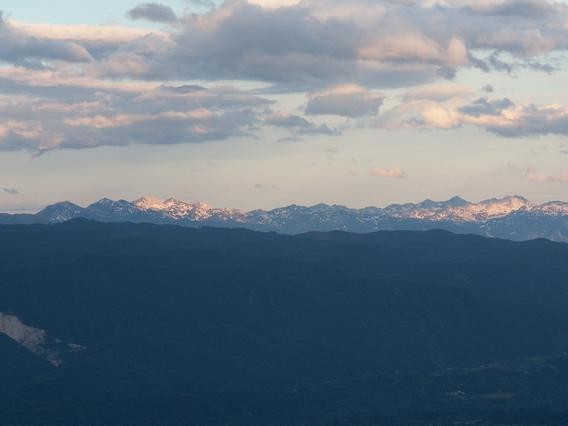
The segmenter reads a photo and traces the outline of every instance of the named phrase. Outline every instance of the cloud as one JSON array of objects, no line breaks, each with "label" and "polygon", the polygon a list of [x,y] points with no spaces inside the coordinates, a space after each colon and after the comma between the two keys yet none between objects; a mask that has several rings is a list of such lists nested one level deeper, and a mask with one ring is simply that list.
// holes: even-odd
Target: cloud
[{"label": "cloud", "polygon": [[447,43],[441,43],[420,33],[406,32],[401,34],[395,33],[386,37],[381,35],[367,45],[362,46],[359,51],[359,57],[364,60],[400,62],[410,61],[421,63],[427,63],[454,66],[459,66],[466,65],[468,61],[468,57],[467,48],[464,40],[455,37],[447,40]]},{"label": "cloud", "polygon": [[331,128],[325,124],[318,125],[301,116],[287,113],[277,112],[268,115],[263,122],[266,125],[280,128],[289,129],[300,135],[322,135],[335,136],[340,133],[336,130]]},{"label": "cloud", "polygon": [[92,61],[93,58],[87,49],[78,43],[71,41],[54,40],[34,37],[21,32],[4,19],[2,11],[0,11],[0,46],[0,60],[20,65],[41,67],[40,59],[58,60],[81,63]]},{"label": "cloud", "polygon": [[19,195],[20,193],[17,189],[13,188],[2,188],[2,191],[7,194],[12,195]]},{"label": "cloud", "polygon": [[527,171],[526,177],[529,181],[541,183],[561,183],[568,182],[568,172],[566,172],[555,174],[549,174],[539,173],[535,171]]},{"label": "cloud", "polygon": [[455,99],[467,99],[473,96],[474,93],[472,89],[466,85],[449,82],[444,82],[440,83],[436,83],[414,87],[405,93],[401,98],[406,102],[425,100],[436,101],[447,101]]},{"label": "cloud", "polygon": [[186,0],[186,4],[187,3],[192,6],[197,6],[197,7],[209,9],[215,7],[216,5],[215,1],[211,0]]},{"label": "cloud", "polygon": [[471,2],[468,7],[473,12],[488,16],[494,15],[523,17],[528,18],[533,18],[538,17],[543,18],[549,16],[555,12],[554,2],[539,0],[500,0],[498,1],[485,1]]},{"label": "cloud", "polygon": [[[120,146],[135,144],[164,144],[197,143],[252,135],[259,127],[268,126],[277,128],[287,133],[286,137],[294,137],[315,135],[336,136],[339,132],[325,124],[315,123],[299,115],[272,110],[273,101],[252,93],[229,86],[206,87],[197,85],[164,85],[146,82],[119,82],[81,77],[61,79],[51,71],[12,70],[6,68],[0,71],[0,113],[5,119],[0,125],[0,151],[25,150],[38,154],[60,148],[78,149],[109,145]],[[8,87],[14,80],[18,82],[19,95],[1,95],[2,89]],[[4,72],[8,85],[3,87],[2,78]]]},{"label": "cloud", "polygon": [[286,136],[288,137],[279,138],[277,141],[277,142],[282,143],[293,143],[302,142],[304,139],[298,136]]},{"label": "cloud", "polygon": [[144,19],[152,22],[167,23],[174,23],[179,19],[171,7],[158,3],[145,3],[137,6],[128,12],[128,16],[132,19],[137,20]]},{"label": "cloud", "polygon": [[[553,69],[546,59],[550,53],[564,51],[568,46],[566,23],[568,19],[568,5],[552,0],[416,1],[354,0],[347,3],[341,0],[293,0],[287,1],[253,0],[227,0],[216,5],[207,0],[201,2],[210,10],[178,17],[169,6],[154,2],[140,4],[128,13],[132,18],[167,23],[178,23],[164,32],[153,31],[153,42],[148,30],[100,26],[98,36],[95,26],[51,26],[1,21],[4,60],[15,63],[35,58],[47,58],[75,62],[95,62],[88,68],[113,63],[113,77],[170,80],[204,79],[209,80],[239,79],[270,82],[285,87],[308,87],[309,91],[353,82],[371,87],[401,87],[451,78],[459,68],[476,67],[489,71],[497,69],[507,71],[522,66],[549,72]],[[137,66],[118,66],[124,58],[136,59]],[[85,36],[80,34],[79,27],[84,27]]]},{"label": "cloud", "polygon": [[458,109],[466,105],[473,94],[470,90],[461,86],[450,84],[434,85],[425,85],[413,88],[400,97],[400,103],[385,111],[377,120],[377,127],[389,129],[414,128],[429,128],[448,129],[457,127],[463,124],[461,120],[462,116]]},{"label": "cloud", "polygon": [[277,190],[278,188],[277,186],[271,185],[266,185],[258,183],[256,183],[253,187],[258,190]]},{"label": "cloud", "polygon": [[456,97],[444,99],[435,96],[431,98],[406,96],[403,102],[387,111],[377,121],[377,126],[390,129],[407,128],[426,128],[449,129],[469,125],[481,128],[489,132],[508,138],[533,137],[551,135],[568,136],[568,108],[562,105],[518,104],[507,98],[493,99],[485,97],[470,101],[465,97]]},{"label": "cloud", "polygon": [[9,25],[16,31],[23,36],[46,40],[75,41],[91,45],[96,42],[103,43],[108,43],[116,49],[118,43],[127,43],[132,42],[150,35],[156,35],[165,39],[169,38],[168,33],[154,29],[137,28],[113,24],[94,25],[76,24],[58,24],[32,23],[13,20],[10,20]]},{"label": "cloud", "polygon": [[[58,148],[85,148],[108,145],[196,143],[224,139],[249,134],[264,118],[266,109],[273,101],[230,87],[172,86],[129,86],[111,85],[107,87],[82,87],[80,101],[75,100],[59,87],[50,96],[57,95],[59,99],[47,99],[41,96],[46,87],[28,86],[29,94],[16,96],[0,96],[0,113],[5,119],[0,124],[0,150],[27,150],[37,154]],[[74,94],[77,88],[72,87],[70,92]]]},{"label": "cloud", "polygon": [[174,35],[176,47],[160,63],[172,73],[181,73],[199,78],[235,78],[266,81],[279,84],[292,82],[328,86],[332,83],[367,82],[375,86],[389,87],[443,79],[454,74],[456,69],[477,66],[487,69],[508,68],[502,52],[514,58],[509,67],[537,67],[535,59],[568,47],[568,36],[564,28],[568,13],[568,6],[551,0],[497,2],[483,2],[484,8],[473,2],[439,2],[438,6],[432,7],[433,3],[356,0],[348,3],[336,0],[307,0],[280,2],[234,0],[228,1],[204,14],[184,17],[180,32]]},{"label": "cloud", "polygon": [[302,2],[299,0],[250,0],[249,3],[260,6],[264,8],[278,8],[296,6]]},{"label": "cloud", "polygon": [[378,177],[385,178],[394,178],[401,179],[407,177],[406,173],[400,168],[396,167],[394,168],[375,168],[370,170],[371,175]]},{"label": "cloud", "polygon": [[543,136],[548,135],[568,135],[568,108],[561,105],[516,104],[506,98],[489,101],[477,102],[471,105],[465,106],[462,110],[465,114],[461,120],[465,123],[481,127],[491,132],[501,136],[513,138],[518,137]]},{"label": "cloud", "polygon": [[536,170],[531,167],[523,167],[518,165],[514,163],[509,163],[508,167],[514,171],[520,172],[522,177],[532,182],[539,183],[563,183],[568,182],[568,172],[552,173],[543,173]]},{"label": "cloud", "polygon": [[376,115],[384,100],[384,95],[376,92],[370,91],[360,86],[352,84],[350,85],[337,86],[323,91],[313,93],[309,95],[309,100],[306,109],[306,113],[310,115],[333,115],[344,116],[353,118],[368,115]]},{"label": "cloud", "polygon": [[495,116],[500,115],[503,111],[508,109],[514,107],[514,103],[508,98],[490,100],[486,98],[480,98],[472,103],[461,108],[460,111],[467,115],[475,117],[488,116]]},{"label": "cloud", "polygon": [[[552,56],[568,50],[568,5],[554,0],[391,0],[289,0],[230,0],[212,3],[202,1],[200,12],[177,16],[171,8],[159,3],[142,3],[129,12],[132,18],[172,24],[159,31],[115,25],[55,25],[24,23],[5,18],[0,11],[0,150],[27,150],[38,153],[58,148],[81,148],[105,145],[195,143],[256,134],[262,126],[277,128],[284,141],[312,135],[334,136],[340,132],[319,120],[320,115],[360,118],[386,128],[450,128],[474,126],[505,137],[521,137],[551,134],[568,135],[568,109],[561,105],[517,104],[514,99],[494,99],[486,86],[481,97],[467,87],[450,81],[463,69],[478,68],[486,72],[512,72],[523,67],[538,72],[553,72]],[[307,103],[303,113],[281,112],[274,100],[281,93],[307,93]],[[224,86],[224,81],[251,81],[263,90],[249,91]],[[400,89],[386,101],[379,88]]]}]

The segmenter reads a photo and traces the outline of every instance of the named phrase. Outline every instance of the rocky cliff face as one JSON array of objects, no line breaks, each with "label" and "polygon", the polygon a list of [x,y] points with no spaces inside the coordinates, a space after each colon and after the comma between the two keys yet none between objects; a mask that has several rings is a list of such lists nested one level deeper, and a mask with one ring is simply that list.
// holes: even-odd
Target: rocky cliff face
[{"label": "rocky cliff face", "polygon": [[44,330],[24,324],[17,316],[0,312],[0,333],[4,334],[31,352],[45,359],[55,366],[61,365],[66,354],[83,350],[84,348],[79,345],[65,343],[56,338],[53,338]]}]

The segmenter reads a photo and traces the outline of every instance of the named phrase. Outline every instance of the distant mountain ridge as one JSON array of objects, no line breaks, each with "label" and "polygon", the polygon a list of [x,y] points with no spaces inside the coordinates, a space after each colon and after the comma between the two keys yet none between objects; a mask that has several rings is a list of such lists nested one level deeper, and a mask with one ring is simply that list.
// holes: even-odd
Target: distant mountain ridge
[{"label": "distant mountain ridge", "polygon": [[426,200],[420,203],[394,204],[384,208],[372,207],[353,209],[338,205],[318,204],[310,207],[293,205],[272,210],[256,210],[248,212],[242,210],[226,208],[214,208],[204,203],[188,203],[171,198],[166,200],[149,197],[144,197],[134,201],[102,199],[86,207],[82,207],[67,201],[51,205],[36,214],[0,214],[0,224],[46,224],[61,223],[76,218],[83,218],[104,222],[124,222],[166,224],[173,224],[185,226],[239,227],[260,231],[273,231],[286,234],[295,234],[313,231],[328,231],[339,230],[362,233],[384,230],[418,230],[443,229],[458,233],[469,233],[515,240],[526,240],[538,238],[545,238],[556,241],[568,242],[568,202],[554,201],[543,204],[534,204],[521,196],[509,196],[473,203],[456,196],[446,201]]}]

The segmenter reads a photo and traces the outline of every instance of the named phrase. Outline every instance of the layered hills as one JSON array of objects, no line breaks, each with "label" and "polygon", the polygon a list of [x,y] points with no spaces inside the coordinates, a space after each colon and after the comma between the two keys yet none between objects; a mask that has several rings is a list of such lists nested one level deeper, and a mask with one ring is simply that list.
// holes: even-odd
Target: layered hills
[{"label": "layered hills", "polygon": [[105,224],[80,218],[54,225],[0,226],[0,375],[0,409],[3,425],[425,425],[565,425],[568,403],[568,245],[544,240],[517,242],[440,231],[371,233],[315,232],[291,236],[237,229],[201,228],[123,223]]}]

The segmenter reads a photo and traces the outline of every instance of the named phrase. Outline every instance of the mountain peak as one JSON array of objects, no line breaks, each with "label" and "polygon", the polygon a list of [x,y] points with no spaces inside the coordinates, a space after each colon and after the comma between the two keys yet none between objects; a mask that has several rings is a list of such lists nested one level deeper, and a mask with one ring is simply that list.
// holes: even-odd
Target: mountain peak
[{"label": "mountain peak", "polygon": [[67,201],[63,201],[48,206],[37,214],[38,217],[50,223],[59,223],[67,221],[74,218],[80,217],[84,210],[83,208],[71,202]]},{"label": "mountain peak", "polygon": [[495,198],[487,200],[481,202],[478,204],[485,205],[508,205],[512,207],[520,207],[525,206],[527,207],[532,205],[526,198],[518,195],[511,196],[507,196],[499,198]]},{"label": "mountain peak", "polygon": [[81,208],[78,205],[69,201],[61,201],[63,202],[58,202],[51,205],[46,208],[48,208],[52,207],[67,208]]},{"label": "mountain peak", "polygon": [[411,208],[413,206],[422,209],[445,209],[449,207],[460,207],[470,204],[465,200],[460,197],[456,196],[446,201],[435,201],[431,199],[427,199],[415,205],[407,205]]},{"label": "mountain peak", "polygon": [[468,201],[459,196],[455,196],[445,202],[448,205],[450,205],[454,207],[461,207],[470,204]]},{"label": "mountain peak", "polygon": [[149,196],[144,196],[134,201],[133,204],[138,208],[144,210],[162,210],[166,208],[166,203],[163,201],[157,198]]},{"label": "mountain peak", "polygon": [[525,197],[518,195],[514,195],[510,196],[506,196],[499,198],[494,198],[482,201],[480,204],[502,203],[519,203],[530,204],[530,203]]},{"label": "mountain peak", "polygon": [[68,210],[79,211],[83,208],[71,202],[67,201],[61,201],[63,202],[58,202],[50,205],[43,209],[40,213],[42,212],[58,210],[59,211]]},{"label": "mountain peak", "polygon": [[103,198],[93,203],[88,207],[101,206],[107,206],[112,205],[116,202],[115,201],[108,198]]}]

